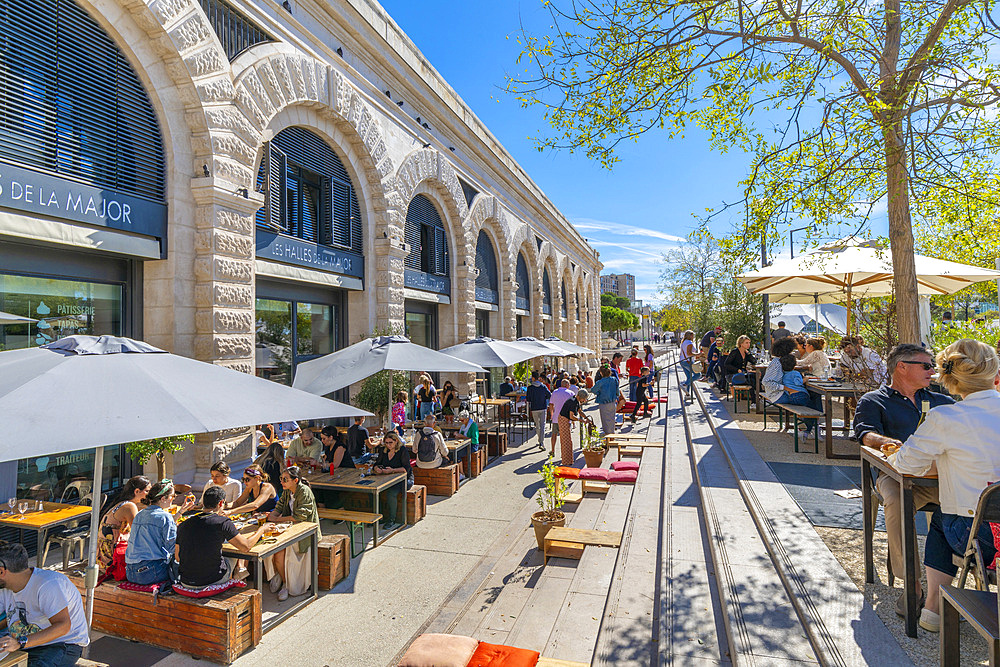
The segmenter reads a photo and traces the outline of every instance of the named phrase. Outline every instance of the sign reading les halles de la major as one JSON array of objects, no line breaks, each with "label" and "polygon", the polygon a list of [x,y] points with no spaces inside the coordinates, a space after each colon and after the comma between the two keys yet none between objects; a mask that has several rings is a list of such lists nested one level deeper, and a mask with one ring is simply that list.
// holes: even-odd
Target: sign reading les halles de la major
[{"label": "sign reading les halles de la major", "polygon": [[359,255],[278,233],[260,226],[256,227],[256,256],[263,259],[359,278],[364,278],[364,258]]},{"label": "sign reading les halles de la major", "polygon": [[0,161],[0,207],[132,232],[163,239],[166,230],[167,208],[164,204],[125,194],[112,189],[90,186]]}]

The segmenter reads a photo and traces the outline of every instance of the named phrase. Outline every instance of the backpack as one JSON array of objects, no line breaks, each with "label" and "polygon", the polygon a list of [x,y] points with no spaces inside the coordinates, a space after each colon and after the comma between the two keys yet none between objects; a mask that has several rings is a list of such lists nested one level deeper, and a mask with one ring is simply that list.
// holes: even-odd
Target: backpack
[{"label": "backpack", "polygon": [[417,449],[417,459],[425,463],[433,461],[436,457],[437,449],[433,435],[429,435],[423,431],[420,431]]}]

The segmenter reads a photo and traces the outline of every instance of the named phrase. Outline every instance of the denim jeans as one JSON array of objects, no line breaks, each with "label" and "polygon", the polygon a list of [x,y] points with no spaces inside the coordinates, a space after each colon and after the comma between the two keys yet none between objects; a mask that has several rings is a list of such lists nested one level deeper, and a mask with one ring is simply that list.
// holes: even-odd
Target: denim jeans
[{"label": "denim jeans", "polygon": [[639,376],[629,376],[629,401],[636,401],[636,387],[638,382]]},{"label": "denim jeans", "polygon": [[687,389],[690,390],[694,381],[700,377],[700,373],[695,373],[693,370],[693,361],[689,359],[680,361],[680,365],[685,375],[685,379],[684,384]]},{"label": "denim jeans", "polygon": [[24,650],[28,655],[28,666],[33,667],[73,667],[82,655],[83,647],[75,644],[55,643]]},{"label": "denim jeans", "polygon": [[[958,569],[952,561],[952,554],[960,555],[964,553],[972,526],[973,517],[960,516],[951,514],[943,514],[939,507],[932,514],[925,545],[924,565],[954,577]],[[991,529],[988,522],[983,521],[977,534],[977,541],[987,566],[991,563],[996,553]]]},{"label": "denim jeans", "polygon": [[171,569],[172,561],[160,560],[149,560],[140,562],[133,564],[126,564],[126,577],[129,582],[140,585],[149,585],[173,580],[175,578],[171,576]]},{"label": "denim jeans", "polygon": [[426,401],[420,403],[419,412],[419,416],[420,420],[424,420],[427,416],[433,412],[433,402]]}]

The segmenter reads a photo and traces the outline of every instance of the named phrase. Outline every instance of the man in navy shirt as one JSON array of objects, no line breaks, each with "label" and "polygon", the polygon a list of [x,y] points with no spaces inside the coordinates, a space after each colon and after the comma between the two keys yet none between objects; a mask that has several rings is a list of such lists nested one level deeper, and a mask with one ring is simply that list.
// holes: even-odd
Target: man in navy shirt
[{"label": "man in navy shirt", "polygon": [[540,380],[539,372],[536,370],[531,373],[531,381],[526,390],[526,398],[535,428],[538,439],[538,448],[544,451],[544,425],[551,393]]},{"label": "man in navy shirt", "polygon": [[[859,443],[878,449],[888,445],[900,445],[917,429],[924,406],[928,409],[941,405],[955,403],[951,397],[928,390],[934,370],[933,357],[924,347],[912,344],[900,344],[892,350],[886,363],[891,377],[890,383],[866,394],[858,401],[853,424],[854,432]],[[899,483],[884,475],[877,477],[876,486],[883,503],[890,562],[893,572],[901,574],[906,569],[902,562],[901,499]],[[919,510],[927,504],[939,503],[937,487],[913,486],[914,509]],[[901,595],[896,606],[897,614],[904,615]],[[919,579],[916,594],[922,600]],[[916,556],[918,552],[914,543],[910,551]]]}]

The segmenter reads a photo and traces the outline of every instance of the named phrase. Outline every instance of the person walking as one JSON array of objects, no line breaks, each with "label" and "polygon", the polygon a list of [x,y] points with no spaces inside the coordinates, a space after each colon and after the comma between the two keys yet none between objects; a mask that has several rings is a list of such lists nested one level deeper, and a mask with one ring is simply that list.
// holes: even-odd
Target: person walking
[{"label": "person walking", "polygon": [[636,421],[636,415],[641,404],[643,407],[643,416],[649,414],[649,403],[648,390],[651,385],[651,376],[648,368],[644,366],[641,369],[641,374],[637,383],[636,399],[631,418],[633,425]]},{"label": "person walking", "polygon": [[615,433],[615,418],[618,400],[621,395],[617,379],[613,376],[610,367],[603,366],[598,370],[599,380],[594,384],[593,390],[598,407],[601,421],[602,435],[607,436]]},{"label": "person walking", "polygon": [[629,359],[626,362],[626,367],[629,383],[629,401],[636,401],[636,384],[641,373],[641,369],[643,365],[641,357],[639,358],[637,348],[632,348]]},{"label": "person walking", "polygon": [[691,329],[684,332],[680,348],[680,365],[685,375],[685,380],[683,384],[687,391],[688,397],[690,398],[694,381],[701,375],[693,371],[693,363],[697,353],[694,342],[694,333]]},{"label": "person walking", "polygon": [[551,392],[541,381],[539,372],[535,369],[531,376],[531,381],[526,390],[526,398],[538,441],[537,447],[544,452],[544,431],[546,418]]}]

